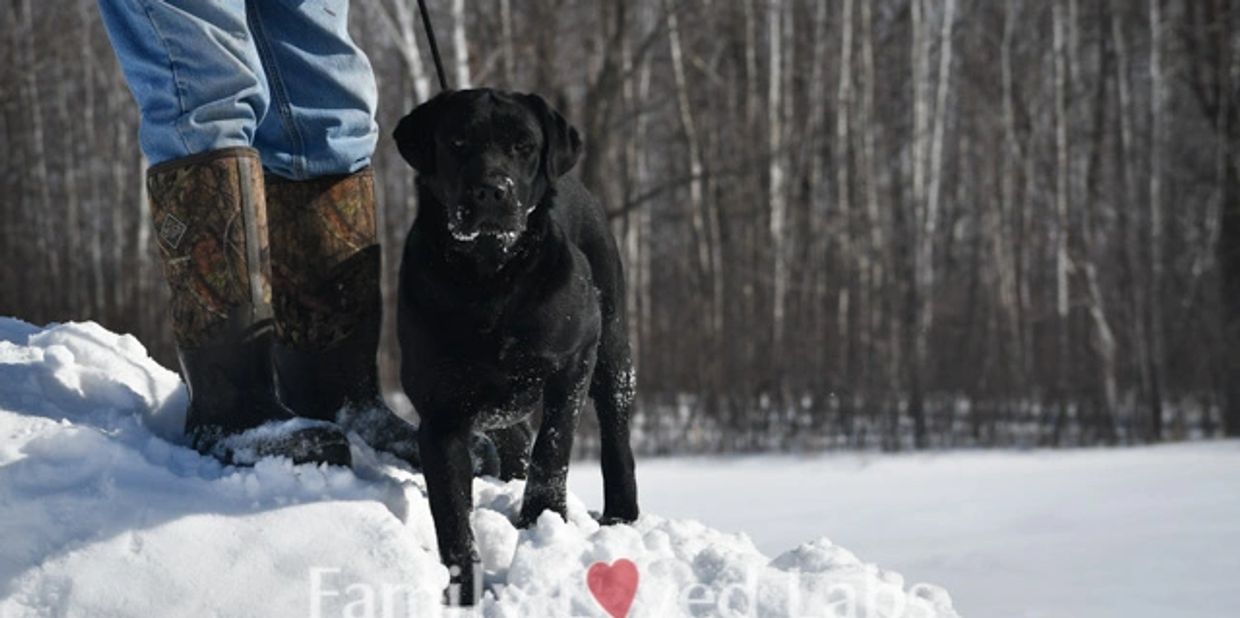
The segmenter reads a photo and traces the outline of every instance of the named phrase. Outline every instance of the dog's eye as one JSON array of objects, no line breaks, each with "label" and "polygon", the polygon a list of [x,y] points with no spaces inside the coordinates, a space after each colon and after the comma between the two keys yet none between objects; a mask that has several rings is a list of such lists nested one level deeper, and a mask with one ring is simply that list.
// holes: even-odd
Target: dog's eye
[{"label": "dog's eye", "polygon": [[453,149],[458,150],[463,150],[466,145],[466,140],[463,138],[457,137],[459,138],[453,138],[450,142]]},{"label": "dog's eye", "polygon": [[523,156],[529,155],[534,149],[534,145],[530,142],[522,141],[524,142],[518,142],[513,145],[513,150],[517,153]]}]

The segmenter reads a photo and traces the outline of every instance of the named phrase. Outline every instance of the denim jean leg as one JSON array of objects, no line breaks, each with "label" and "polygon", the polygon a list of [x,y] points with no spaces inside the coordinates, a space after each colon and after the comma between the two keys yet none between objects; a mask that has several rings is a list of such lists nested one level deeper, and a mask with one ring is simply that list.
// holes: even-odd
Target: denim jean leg
[{"label": "denim jean leg", "polygon": [[272,111],[258,127],[255,143],[268,170],[286,178],[297,180],[355,172],[369,165],[378,137],[375,116],[377,89],[370,62],[348,34],[348,0],[249,0],[247,7],[250,24],[271,89]]},{"label": "denim jean leg", "polygon": [[266,78],[246,20],[244,0],[98,0],[102,18],[129,87],[141,113],[140,144],[151,164],[228,147],[253,145],[258,126],[266,115],[269,102]]}]

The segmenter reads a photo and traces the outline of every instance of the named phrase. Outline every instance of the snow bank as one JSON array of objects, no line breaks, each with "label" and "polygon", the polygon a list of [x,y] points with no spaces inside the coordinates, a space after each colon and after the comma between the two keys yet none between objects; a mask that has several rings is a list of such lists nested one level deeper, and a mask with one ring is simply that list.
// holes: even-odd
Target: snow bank
[{"label": "snow bank", "polygon": [[[226,467],[185,447],[180,432],[186,395],[176,375],[152,361],[136,338],[113,334],[93,323],[54,325],[42,330],[13,319],[0,318],[0,616],[368,616],[442,615],[438,600],[449,576],[438,561],[422,476],[354,441],[354,470],[292,464],[271,458],[251,468]],[[518,530],[509,522],[520,509],[522,482],[475,481],[475,525],[485,568],[486,597],[477,612],[484,616],[606,616],[586,585],[586,572],[594,563],[630,559],[641,577],[629,616],[955,616],[949,596],[928,584],[906,587],[901,576],[865,563],[825,539],[809,542],[770,560],[746,536],[721,533],[696,522],[645,515],[632,526],[598,527],[582,502],[570,495],[568,522],[547,513],[530,529]]]},{"label": "snow bank", "polygon": [[[1240,439],[1119,448],[1043,449],[1023,451],[974,450],[889,454],[842,452],[824,455],[760,455],[650,459],[642,466],[642,507],[669,517],[698,517],[711,527],[748,531],[758,549],[774,554],[826,530],[840,544],[915,581],[934,581],[950,590],[956,611],[966,616],[1048,618],[1220,618],[1240,615],[1240,587],[1235,583],[1240,564]],[[589,505],[602,498],[596,469],[579,465],[570,475],[570,488]]]}]

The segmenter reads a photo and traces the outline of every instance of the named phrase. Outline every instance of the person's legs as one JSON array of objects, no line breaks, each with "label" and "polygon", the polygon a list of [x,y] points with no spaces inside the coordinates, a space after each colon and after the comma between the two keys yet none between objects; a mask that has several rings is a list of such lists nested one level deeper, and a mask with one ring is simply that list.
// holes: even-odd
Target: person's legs
[{"label": "person's legs", "polygon": [[152,164],[230,147],[252,146],[258,127],[267,114],[269,100],[265,74],[247,24],[244,0],[219,0],[208,2],[197,0],[99,0],[99,5],[104,24],[130,89],[141,111],[140,144]]},{"label": "person's legs", "polygon": [[377,141],[378,131],[374,118],[377,101],[377,88],[370,62],[348,34],[348,0],[250,0],[247,4],[249,23],[271,90],[271,111],[259,126],[254,141],[269,171],[287,179],[300,180],[357,172],[368,166]]},{"label": "person's legs", "polygon": [[264,73],[247,26],[243,0],[196,1],[100,0],[100,7],[108,33],[142,115],[141,146],[153,164],[146,179],[160,252],[171,295],[171,315],[183,377],[190,394],[185,430],[194,448],[238,464],[269,455],[287,456],[298,462],[321,462],[348,465],[351,458],[347,437],[334,425],[297,420],[276,396],[271,355],[273,328],[264,177],[258,153],[250,146],[269,104]]}]

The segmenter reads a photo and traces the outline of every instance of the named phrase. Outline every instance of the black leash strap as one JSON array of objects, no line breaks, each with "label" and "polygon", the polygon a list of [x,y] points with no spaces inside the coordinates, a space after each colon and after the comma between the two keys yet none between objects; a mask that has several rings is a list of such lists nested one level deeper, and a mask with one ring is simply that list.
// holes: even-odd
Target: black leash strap
[{"label": "black leash strap", "polygon": [[425,0],[418,0],[421,16],[427,35],[434,62],[437,72],[441,90],[446,91],[449,89],[447,80],[430,17]]}]

